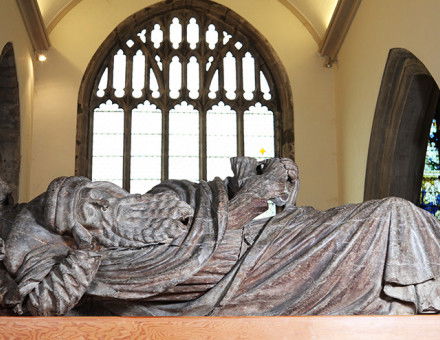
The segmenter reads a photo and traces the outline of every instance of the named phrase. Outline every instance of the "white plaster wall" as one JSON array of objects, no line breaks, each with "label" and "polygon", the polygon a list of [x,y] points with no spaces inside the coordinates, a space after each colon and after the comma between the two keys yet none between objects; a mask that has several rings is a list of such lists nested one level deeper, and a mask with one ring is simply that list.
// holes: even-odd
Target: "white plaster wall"
[{"label": "white plaster wall", "polygon": [[440,1],[436,0],[363,0],[339,54],[336,70],[336,105],[337,119],[339,178],[341,203],[362,201],[369,141],[376,103],[383,73],[389,50],[398,47],[407,49],[422,61],[439,84],[440,78],[440,44],[439,40],[440,22],[438,18],[440,11]]}]

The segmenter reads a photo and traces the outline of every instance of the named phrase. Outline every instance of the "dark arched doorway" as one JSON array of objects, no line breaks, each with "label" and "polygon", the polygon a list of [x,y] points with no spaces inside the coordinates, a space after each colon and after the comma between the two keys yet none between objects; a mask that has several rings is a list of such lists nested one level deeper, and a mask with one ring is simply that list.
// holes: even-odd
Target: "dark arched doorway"
[{"label": "dark arched doorway", "polygon": [[385,68],[377,103],[370,140],[365,184],[364,199],[366,200],[391,196],[401,197],[417,204],[419,200],[428,136],[431,124],[438,106],[440,91],[432,76],[420,60],[410,52],[404,49],[396,48],[390,51]]},{"label": "dark arched doorway", "polygon": [[8,42],[4,47],[0,55],[0,171],[2,179],[8,183],[11,187],[14,200],[17,201],[18,197],[19,176],[20,168],[20,118],[19,95],[19,90],[15,62],[14,52],[12,43]]}]

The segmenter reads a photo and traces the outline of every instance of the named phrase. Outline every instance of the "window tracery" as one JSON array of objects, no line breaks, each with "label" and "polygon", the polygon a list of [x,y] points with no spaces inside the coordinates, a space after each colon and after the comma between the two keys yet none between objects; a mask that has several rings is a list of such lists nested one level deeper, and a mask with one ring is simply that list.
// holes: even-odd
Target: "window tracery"
[{"label": "window tracery", "polygon": [[[280,92],[275,80],[286,81],[286,76],[275,58],[267,59],[273,52],[268,45],[242,18],[222,6],[204,1],[194,1],[190,7],[184,0],[167,3],[161,3],[138,13],[121,24],[100,48],[86,71],[80,94],[78,127],[77,174],[87,175],[95,180],[109,180],[132,192],[144,192],[162,180],[170,178],[185,178],[194,181],[229,175],[229,158],[238,155],[266,158],[274,155],[293,157],[293,124],[290,89],[283,83]],[[228,11],[227,21],[224,11]],[[88,82],[86,76],[94,80]],[[218,14],[223,11],[223,17]]]}]

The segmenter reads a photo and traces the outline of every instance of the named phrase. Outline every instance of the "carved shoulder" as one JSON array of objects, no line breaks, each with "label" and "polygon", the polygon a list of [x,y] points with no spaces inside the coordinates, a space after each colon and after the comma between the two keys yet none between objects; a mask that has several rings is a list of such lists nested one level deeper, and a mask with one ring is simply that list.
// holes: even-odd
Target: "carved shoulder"
[{"label": "carved shoulder", "polygon": [[5,266],[10,273],[14,275],[20,267],[26,255],[34,249],[50,244],[53,248],[60,247],[69,248],[61,236],[51,232],[37,222],[33,213],[25,206],[20,212],[15,219],[13,225],[9,234],[5,241],[5,255],[4,262]]}]

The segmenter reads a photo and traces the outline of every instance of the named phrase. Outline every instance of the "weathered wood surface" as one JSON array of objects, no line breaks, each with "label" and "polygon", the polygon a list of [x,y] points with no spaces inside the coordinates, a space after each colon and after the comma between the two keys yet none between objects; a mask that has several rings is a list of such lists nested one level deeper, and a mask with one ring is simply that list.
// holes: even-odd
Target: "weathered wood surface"
[{"label": "weathered wood surface", "polygon": [[[297,207],[295,202],[299,184],[298,169],[291,160],[274,158],[259,162],[255,158],[237,157],[231,161],[234,178],[196,183],[180,180],[164,182],[143,195],[134,195],[109,182],[93,182],[83,177],[60,177],[50,184],[47,191],[29,203],[16,206],[2,205],[0,231],[0,308],[7,308],[4,315],[133,316],[259,316],[300,315],[399,315],[440,313],[440,222],[434,216],[403,199],[393,197],[319,211],[311,207]],[[269,199],[285,209],[270,219],[253,219],[265,210]]]},{"label": "weathered wood surface", "polygon": [[0,339],[141,339],[272,339],[398,339],[438,339],[440,332],[440,316],[356,316],[346,317],[324,316],[322,317],[144,317],[140,318],[124,317],[0,317]]}]

